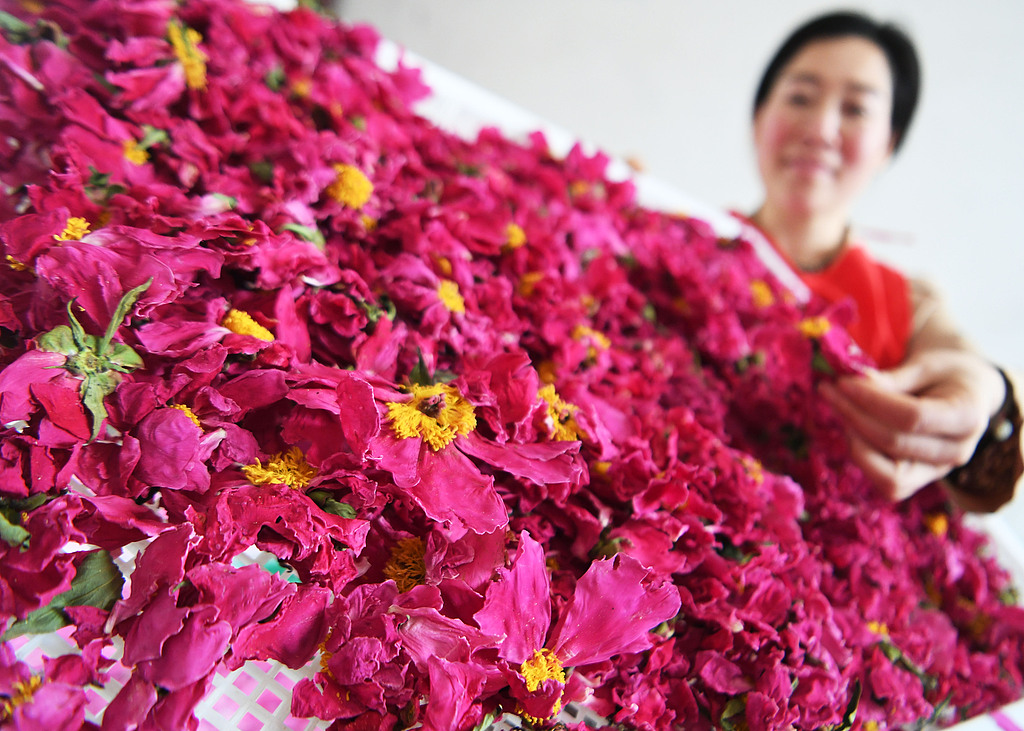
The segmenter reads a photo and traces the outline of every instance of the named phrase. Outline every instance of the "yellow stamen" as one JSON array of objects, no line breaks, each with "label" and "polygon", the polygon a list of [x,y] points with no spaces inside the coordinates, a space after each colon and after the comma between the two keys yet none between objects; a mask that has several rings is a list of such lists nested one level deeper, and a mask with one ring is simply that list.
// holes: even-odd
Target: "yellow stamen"
[{"label": "yellow stamen", "polygon": [[755,307],[763,308],[771,306],[775,300],[770,286],[763,280],[758,279],[750,282],[750,290]]},{"label": "yellow stamen", "polygon": [[45,8],[45,5],[37,0],[19,0],[19,4],[27,11],[35,14],[42,13]]},{"label": "yellow stamen", "polygon": [[601,333],[585,325],[576,325],[572,332],[571,337],[578,341],[589,340],[588,357],[592,360],[596,359],[600,351],[607,350],[610,346],[610,341],[608,337]]},{"label": "yellow stamen", "polygon": [[368,202],[374,189],[371,181],[362,171],[351,165],[336,163],[333,167],[337,175],[335,181],[327,187],[326,192],[334,200],[353,209],[359,209]]},{"label": "yellow stamen", "polygon": [[602,477],[606,477],[610,469],[612,463],[608,461],[597,461],[593,463],[593,471],[595,475]]},{"label": "yellow stamen", "polygon": [[141,148],[136,140],[132,139],[125,139],[122,144],[124,157],[133,164],[138,165],[143,165],[149,160],[149,154],[145,149]]},{"label": "yellow stamen", "polygon": [[763,483],[764,479],[763,466],[759,460],[749,456],[744,456],[741,461],[745,470],[755,483],[759,485]]},{"label": "yellow stamen", "polygon": [[437,290],[439,298],[444,305],[450,312],[461,313],[465,313],[465,302],[459,291],[458,285],[453,280],[441,280]]},{"label": "yellow stamen", "polygon": [[378,221],[374,217],[364,214],[360,218],[362,224],[367,231],[374,231],[378,225]]},{"label": "yellow stamen", "polygon": [[[524,679],[528,691],[535,692],[545,680],[553,679],[564,686],[565,680],[565,673],[561,663],[554,653],[545,647],[534,651],[533,656],[525,661],[521,667],[520,672]],[[561,695],[553,707],[552,716],[556,715],[561,707]]]},{"label": "yellow stamen", "polygon": [[527,240],[525,232],[517,223],[509,223],[506,228],[506,242],[503,247],[503,250],[510,251],[521,247],[525,244]]},{"label": "yellow stamen", "polygon": [[13,694],[0,704],[0,721],[4,721],[11,717],[15,708],[26,703],[31,700],[36,691],[42,686],[42,677],[34,675],[27,681],[15,681],[12,686]]},{"label": "yellow stamen", "polygon": [[168,36],[175,53],[185,72],[186,84],[190,89],[201,90],[206,89],[206,65],[207,55],[198,48],[198,43],[202,40],[202,36],[196,30],[189,28],[174,20],[168,25]]},{"label": "yellow stamen", "polygon": [[797,327],[804,336],[808,338],[820,338],[829,332],[831,328],[831,324],[827,318],[822,316],[804,318],[798,323]]},{"label": "yellow stamen", "polygon": [[472,404],[462,398],[457,389],[446,384],[437,384],[430,386],[413,385],[408,387],[413,397],[408,402],[387,402],[388,414],[394,433],[401,439],[421,437],[435,451],[444,448],[458,436],[467,434],[476,428],[475,410]]},{"label": "yellow stamen", "polygon": [[425,545],[423,539],[416,536],[399,540],[391,549],[391,555],[383,570],[384,575],[389,579],[394,580],[399,591],[403,593],[409,591],[415,587],[424,583],[426,574],[425,561]]},{"label": "yellow stamen", "polygon": [[67,222],[64,231],[59,235],[55,235],[54,239],[58,241],[71,240],[79,240],[90,232],[90,224],[86,219],[79,217],[70,217]]},{"label": "yellow stamen", "polygon": [[555,441],[575,441],[581,438],[581,430],[574,417],[578,407],[565,402],[557,395],[554,385],[549,384],[539,390],[538,395],[548,403],[546,421],[552,437]]},{"label": "yellow stamen", "polygon": [[267,484],[282,484],[295,489],[305,489],[317,475],[317,470],[307,462],[303,453],[298,447],[292,447],[286,452],[273,455],[265,467],[258,458],[253,465],[242,466],[242,470],[245,475],[254,485]]},{"label": "yellow stamen", "polygon": [[534,292],[537,284],[544,279],[544,273],[540,271],[524,273],[521,277],[517,288],[520,295],[527,297],[531,296]]},{"label": "yellow stamen", "polygon": [[180,404],[170,404],[169,407],[183,412],[198,428],[203,429],[199,419],[195,414],[188,406]]},{"label": "yellow stamen", "polygon": [[438,271],[445,277],[450,277],[453,270],[451,262],[448,258],[434,255],[433,258],[438,267]]},{"label": "yellow stamen", "polygon": [[863,723],[863,731],[878,731],[880,725],[878,721],[868,720]]},{"label": "yellow stamen", "polygon": [[947,515],[940,513],[930,515],[926,515],[923,520],[930,532],[939,537],[943,537],[947,534],[949,527],[949,521]]},{"label": "yellow stamen", "polygon": [[554,362],[549,360],[544,360],[536,366],[538,376],[541,382],[547,384],[552,384],[555,382],[557,373],[557,368]]},{"label": "yellow stamen", "polygon": [[274,340],[273,334],[267,329],[258,323],[247,313],[241,310],[234,309],[230,309],[221,322],[221,326],[226,328],[235,334],[244,335],[249,335],[265,341],[270,341]]},{"label": "yellow stamen", "polygon": [[886,624],[873,621],[869,621],[866,626],[872,633],[883,636],[889,636],[889,630]]},{"label": "yellow stamen", "polygon": [[298,79],[292,83],[292,91],[297,97],[306,98],[310,95],[312,88],[312,82],[308,79]]},{"label": "yellow stamen", "polygon": [[17,260],[10,255],[6,255],[5,260],[10,268],[16,271],[25,271],[29,269],[28,265],[25,264]]},{"label": "yellow stamen", "polygon": [[590,184],[585,181],[573,181],[569,186],[569,193],[573,196],[579,196],[584,194],[590,190]]}]

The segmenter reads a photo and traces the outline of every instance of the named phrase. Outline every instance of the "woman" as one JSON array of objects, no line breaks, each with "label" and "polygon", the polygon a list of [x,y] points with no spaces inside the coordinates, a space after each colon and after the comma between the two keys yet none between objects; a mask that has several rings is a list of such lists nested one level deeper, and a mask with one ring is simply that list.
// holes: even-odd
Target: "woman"
[{"label": "woman", "polygon": [[766,69],[755,96],[753,126],[756,155],[765,190],[764,202],[745,222],[764,235],[812,291],[832,302],[852,296],[858,313],[850,334],[879,365],[880,370],[844,378],[822,388],[822,395],[837,409],[847,429],[853,459],[888,497],[898,501],[942,477],[959,503],[968,510],[994,510],[1011,498],[1022,472],[1020,412],[1005,374],[976,353],[953,327],[932,289],[878,263],[850,237],[849,214],[855,199],[890,161],[904,139],[917,102],[920,74],[914,45],[901,30],[846,11],[818,17],[797,29],[782,45]]}]

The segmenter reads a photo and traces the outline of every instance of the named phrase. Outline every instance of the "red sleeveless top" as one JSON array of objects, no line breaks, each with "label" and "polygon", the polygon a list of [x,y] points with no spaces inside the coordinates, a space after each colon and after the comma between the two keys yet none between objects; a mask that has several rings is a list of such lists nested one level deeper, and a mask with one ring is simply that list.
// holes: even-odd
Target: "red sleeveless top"
[{"label": "red sleeveless top", "polygon": [[[811,272],[801,271],[790,261],[770,237],[762,231],[763,235],[813,293],[831,304],[850,297],[856,306],[855,318],[847,330],[856,343],[883,369],[899,365],[904,359],[912,331],[913,315],[908,281],[900,272],[877,261],[861,246],[851,243],[823,270]],[[748,225],[755,226],[749,219],[742,218]]]}]

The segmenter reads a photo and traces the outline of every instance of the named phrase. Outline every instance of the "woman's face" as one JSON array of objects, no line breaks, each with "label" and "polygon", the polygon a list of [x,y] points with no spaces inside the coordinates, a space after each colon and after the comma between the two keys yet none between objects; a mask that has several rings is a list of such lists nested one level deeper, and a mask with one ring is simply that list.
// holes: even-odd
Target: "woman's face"
[{"label": "woman's face", "polygon": [[891,110],[893,89],[890,69],[883,51],[869,40],[852,36],[811,42],[798,52],[782,71],[754,119],[754,140],[759,168],[765,186],[766,204],[780,206],[790,214],[847,216],[854,199],[890,160],[892,151]]}]

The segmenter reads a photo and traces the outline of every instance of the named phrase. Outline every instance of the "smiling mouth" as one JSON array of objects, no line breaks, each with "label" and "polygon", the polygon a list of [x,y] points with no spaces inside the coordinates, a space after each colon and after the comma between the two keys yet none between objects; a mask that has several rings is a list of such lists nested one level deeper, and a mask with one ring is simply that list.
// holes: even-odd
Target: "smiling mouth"
[{"label": "smiling mouth", "polygon": [[807,158],[798,158],[787,161],[785,164],[787,168],[799,174],[808,176],[825,175],[829,175],[833,174],[834,170],[833,166],[819,159]]}]

